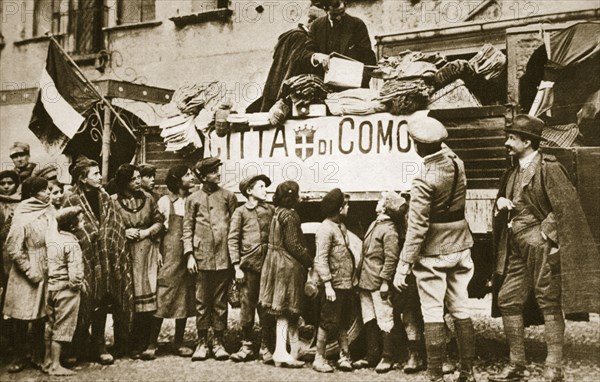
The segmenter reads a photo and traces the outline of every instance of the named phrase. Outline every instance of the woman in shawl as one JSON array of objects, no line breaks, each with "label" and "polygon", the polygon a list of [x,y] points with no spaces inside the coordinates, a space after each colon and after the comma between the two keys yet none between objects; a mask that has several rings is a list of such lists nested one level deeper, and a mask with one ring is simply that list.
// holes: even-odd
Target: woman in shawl
[{"label": "woman in shawl", "polygon": [[[133,311],[133,284],[130,265],[130,256],[127,250],[123,218],[117,211],[114,202],[102,187],[102,179],[98,163],[81,155],[75,162],[71,172],[75,185],[63,204],[67,207],[83,207],[83,228],[79,228],[74,231],[82,249],[84,264],[84,279],[89,293],[81,296],[78,324],[73,343],[76,355],[81,357],[86,351],[91,350],[90,356],[102,364],[112,364],[115,358],[105,349],[105,330],[108,308],[111,304],[114,323],[115,349],[120,352],[126,351],[126,339],[131,327]],[[91,325],[91,346],[88,346],[89,330]]]},{"label": "woman in shawl", "polygon": [[[276,209],[270,226],[268,251],[262,268],[260,286],[260,303],[268,314],[277,317],[277,329],[276,346],[273,356],[273,360],[276,366],[292,367],[293,368],[302,367],[305,363],[297,360],[299,342],[297,321],[301,312],[304,293],[304,284],[306,280],[307,270],[312,267],[313,260],[306,247],[301,227],[301,223],[298,213],[293,209],[299,204],[299,185],[293,181],[286,181],[277,186],[273,200]],[[291,354],[286,349],[288,337],[291,345]]]},{"label": "woman in shawl", "polygon": [[132,358],[141,358],[145,360],[155,359],[156,347],[156,342],[148,339],[156,338],[160,328],[161,320],[152,315],[157,309],[157,297],[156,293],[157,285],[158,269],[162,262],[162,257],[159,251],[158,240],[163,227],[163,218],[153,197],[141,189],[141,175],[138,167],[130,164],[123,164],[116,170],[115,181],[118,192],[111,197],[116,201],[117,209],[125,221],[127,245],[132,258],[132,265],[134,292],[135,314],[132,332]]},{"label": "woman in shawl", "polygon": [[[41,357],[44,346],[44,335],[45,300],[47,284],[46,239],[47,235],[57,234],[57,225],[54,208],[50,203],[50,192],[47,180],[37,177],[31,177],[24,181],[22,187],[22,201],[15,210],[11,226],[6,243],[6,250],[13,264],[10,271],[3,314],[15,320],[15,359],[7,370],[13,373],[22,371],[26,367],[25,352],[28,324],[32,322],[32,338],[31,348],[35,351],[34,357]],[[43,360],[33,358],[34,363]]]}]

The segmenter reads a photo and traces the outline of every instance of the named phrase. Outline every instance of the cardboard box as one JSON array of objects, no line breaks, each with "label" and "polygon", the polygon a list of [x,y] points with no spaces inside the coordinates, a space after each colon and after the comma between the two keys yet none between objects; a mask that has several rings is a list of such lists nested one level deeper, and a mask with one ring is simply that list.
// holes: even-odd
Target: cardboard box
[{"label": "cardboard box", "polygon": [[329,63],[329,70],[325,73],[324,82],[327,84],[344,88],[360,88],[362,83],[364,67],[364,64],[360,62],[348,60],[336,57],[331,57]]}]

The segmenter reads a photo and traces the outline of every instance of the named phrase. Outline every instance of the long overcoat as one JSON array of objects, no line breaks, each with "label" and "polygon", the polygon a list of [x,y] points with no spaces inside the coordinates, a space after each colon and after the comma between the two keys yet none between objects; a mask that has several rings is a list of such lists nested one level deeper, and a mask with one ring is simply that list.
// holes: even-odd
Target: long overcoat
[{"label": "long overcoat", "polygon": [[[593,237],[583,211],[577,191],[571,182],[565,168],[551,155],[541,154],[536,157],[531,165],[535,166],[532,171],[526,171],[521,184],[523,188],[523,198],[531,206],[534,213],[541,222],[543,231],[559,246],[559,257],[562,306],[564,313],[600,313],[600,257]],[[493,222],[495,266],[493,281],[494,294],[492,315],[496,317],[500,315],[497,305],[497,294],[504,279],[509,251],[507,226],[509,213],[501,211],[496,214]],[[508,183],[511,174],[518,169],[518,164],[506,172],[500,180],[498,198],[506,195]],[[535,316],[530,310],[524,315]]]}]

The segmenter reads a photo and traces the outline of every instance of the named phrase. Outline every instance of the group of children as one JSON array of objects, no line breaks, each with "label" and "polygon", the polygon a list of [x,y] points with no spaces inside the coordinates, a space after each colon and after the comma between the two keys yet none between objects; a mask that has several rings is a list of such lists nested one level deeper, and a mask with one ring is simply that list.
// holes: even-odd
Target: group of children
[{"label": "group of children", "polygon": [[[148,360],[155,358],[156,342],[163,318],[176,319],[175,346],[177,354],[198,361],[212,356],[216,359],[243,362],[258,358],[253,339],[256,312],[261,322],[260,358],[265,363],[283,364],[290,367],[300,367],[304,363],[291,360],[280,362],[273,358],[276,327],[273,315],[261,306],[261,275],[267,255],[276,245],[270,242],[269,230],[277,208],[266,202],[271,179],[262,174],[241,180],[238,188],[247,201],[239,207],[235,194],[219,186],[221,161],[217,158],[202,159],[192,171],[183,165],[170,168],[166,181],[169,193],[159,198],[153,191],[155,170],[148,166],[132,167],[122,182],[126,190],[135,190],[131,185],[138,181],[153,199],[151,204],[162,215],[160,236],[155,232],[143,237],[158,242],[160,267],[145,262],[147,269],[138,269],[141,264],[132,265],[134,284],[142,279],[135,273],[144,273],[144,282],[154,283],[143,294],[144,301],[152,301],[150,332],[142,352],[138,351],[135,356]],[[320,203],[324,219],[316,233],[316,253],[309,275],[309,281],[317,284],[320,312],[313,369],[319,372],[333,372],[325,358],[328,339],[337,338],[340,350],[337,368],[344,371],[371,366],[381,373],[393,369],[396,334],[405,329],[409,342],[409,361],[404,371],[415,372],[424,368],[419,351],[422,347],[422,321],[415,287],[401,294],[391,287],[398,263],[407,207],[406,200],[392,192],[383,193],[376,209],[377,217],[366,233],[359,263],[355,259],[344,220],[348,212],[349,196],[336,188],[328,193]],[[44,370],[55,375],[70,375],[74,372],[60,366],[60,345],[71,340],[76,327],[80,293],[85,287],[80,249],[72,232],[79,225],[80,207],[58,209],[56,235],[46,235],[47,263],[42,267],[46,275],[28,279],[30,283],[47,281],[46,316],[46,359]],[[228,294],[232,282],[236,283],[241,303],[240,320],[242,344],[238,351],[230,355],[225,349],[223,334],[227,328]],[[349,310],[358,294],[369,349],[365,358],[353,362],[349,353],[348,335],[352,314]],[[195,351],[182,345],[186,319],[194,316],[196,320],[198,339]],[[128,246],[140,246],[142,227],[136,233],[127,228]],[[112,200],[121,204],[121,214],[139,211],[114,195]],[[18,224],[11,231],[7,245],[14,245]],[[202,182],[200,188],[192,193],[195,175]],[[52,187],[46,182],[47,199],[44,205],[49,204]],[[383,335],[383,352],[377,345]],[[136,302],[141,297],[134,285]],[[212,342],[207,336],[212,327]],[[14,216],[22,216],[18,208]],[[158,227],[159,223],[154,219],[152,225]],[[29,187],[25,181],[23,192]]]},{"label": "group of children", "polygon": [[[32,177],[25,180],[21,186],[21,202],[15,209],[4,247],[5,253],[12,261],[4,294],[3,315],[13,319],[14,350],[21,357],[26,343],[28,324],[32,323],[32,332],[43,333],[45,351],[32,347],[32,351],[40,350],[35,354],[42,370],[52,375],[71,375],[75,373],[61,366],[60,359],[62,346],[72,340],[77,324],[80,299],[80,295],[85,289],[82,253],[77,238],[72,232],[81,225],[82,208],[76,207],[64,208],[58,211],[51,205],[53,185],[41,177]],[[20,371],[22,364],[12,364],[8,371]]]}]

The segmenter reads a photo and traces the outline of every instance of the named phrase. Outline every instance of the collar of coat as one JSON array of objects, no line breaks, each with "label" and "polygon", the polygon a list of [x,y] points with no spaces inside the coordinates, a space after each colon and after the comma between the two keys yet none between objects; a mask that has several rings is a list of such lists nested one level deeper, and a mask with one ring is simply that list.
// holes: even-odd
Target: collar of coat
[{"label": "collar of coat", "polygon": [[447,157],[457,158],[457,155],[448,147],[444,145],[443,145],[441,149],[435,153],[423,157],[423,162],[425,165],[429,165],[429,164],[443,161]]},{"label": "collar of coat", "polygon": [[[556,162],[557,160],[555,156],[548,154],[538,153],[541,154],[536,156],[529,165],[524,171],[523,176],[521,183],[522,187],[529,185],[534,176],[537,171],[537,169],[544,165],[544,163],[549,162]],[[517,164],[510,170],[513,171],[519,171],[520,167],[520,164],[517,160]]]},{"label": "collar of coat", "polygon": [[244,205],[245,208],[249,210],[253,210],[260,206],[264,205],[265,202],[261,201],[258,202],[254,205],[252,205],[248,200]]}]

